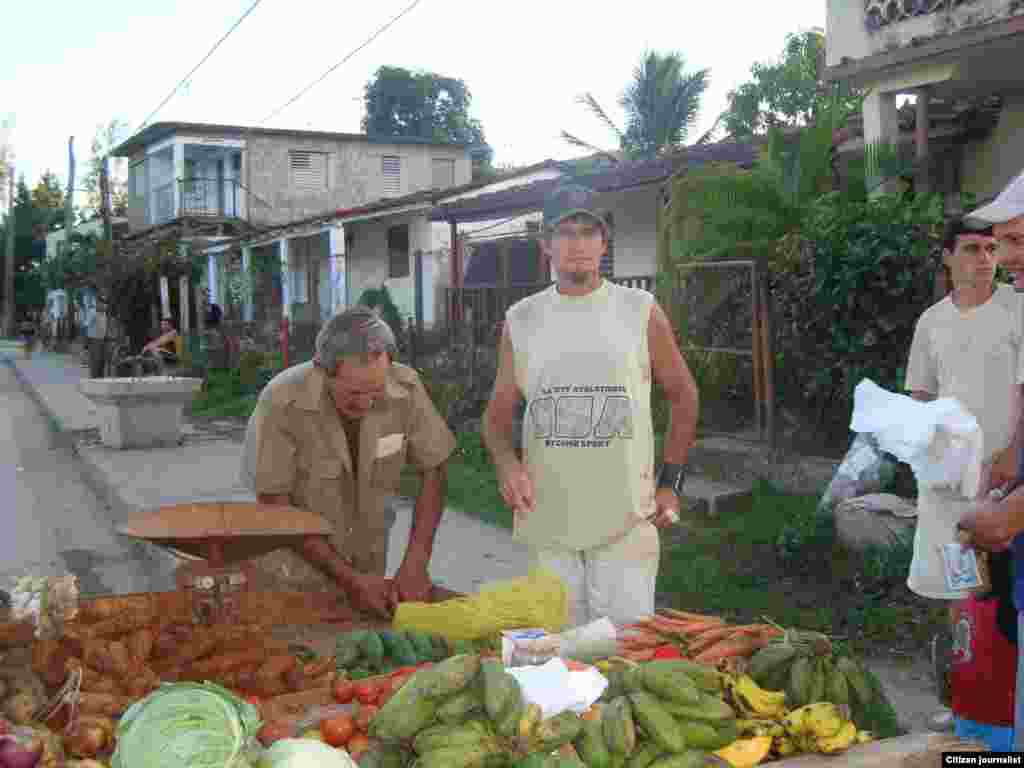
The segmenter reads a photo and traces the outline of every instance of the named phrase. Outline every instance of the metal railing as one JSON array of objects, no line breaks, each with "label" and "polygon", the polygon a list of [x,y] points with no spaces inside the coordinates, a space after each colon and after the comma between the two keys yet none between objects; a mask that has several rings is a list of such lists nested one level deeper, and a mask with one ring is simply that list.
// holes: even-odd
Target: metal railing
[{"label": "metal railing", "polygon": [[[162,224],[180,217],[242,218],[240,183],[232,179],[213,179],[193,178],[171,182],[155,187],[152,191],[150,218],[150,224]],[[176,211],[175,186],[177,184],[180,197]]]}]

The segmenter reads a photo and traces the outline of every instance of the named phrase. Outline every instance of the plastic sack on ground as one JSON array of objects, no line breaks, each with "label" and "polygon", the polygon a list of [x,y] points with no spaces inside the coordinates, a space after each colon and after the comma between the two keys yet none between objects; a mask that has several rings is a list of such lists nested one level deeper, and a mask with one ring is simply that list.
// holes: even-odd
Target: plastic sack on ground
[{"label": "plastic sack on ground", "polygon": [[882,451],[874,437],[869,434],[857,434],[819,502],[819,510],[832,511],[841,503],[853,498],[880,492],[894,478],[898,462],[894,457]]}]

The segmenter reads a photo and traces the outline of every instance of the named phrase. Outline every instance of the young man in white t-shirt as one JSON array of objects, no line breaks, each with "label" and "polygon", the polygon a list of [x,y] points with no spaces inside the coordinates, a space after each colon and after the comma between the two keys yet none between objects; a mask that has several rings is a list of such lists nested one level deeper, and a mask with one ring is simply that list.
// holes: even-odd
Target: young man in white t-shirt
[{"label": "young man in white t-shirt", "polygon": [[[1008,285],[995,286],[996,246],[990,230],[971,229],[959,219],[948,225],[941,255],[953,287],[949,295],[926,310],[918,320],[911,347],[905,385],[915,400],[928,401],[941,397],[956,397],[977,420],[983,434],[983,448],[986,461],[983,490],[1007,483],[1016,473],[1012,442],[1020,383],[1024,383],[1024,357],[1021,353],[1020,296]],[[911,590],[922,597],[949,602],[952,621],[956,603],[968,595],[963,591],[948,588],[940,546],[955,541],[957,523],[976,503],[952,489],[919,487],[917,528],[915,533],[913,557],[907,583]]]}]

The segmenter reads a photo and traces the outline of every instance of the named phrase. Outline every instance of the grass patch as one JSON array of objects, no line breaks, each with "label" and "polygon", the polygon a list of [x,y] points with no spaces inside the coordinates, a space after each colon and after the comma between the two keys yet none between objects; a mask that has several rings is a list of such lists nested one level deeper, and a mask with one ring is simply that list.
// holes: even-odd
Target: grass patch
[{"label": "grass patch", "polygon": [[[512,530],[512,512],[506,508],[499,492],[495,471],[478,432],[459,432],[457,436],[457,447],[447,465],[447,484],[446,505],[490,524]],[[401,491],[402,495],[413,497],[418,496],[420,483],[419,476],[414,469],[407,467],[403,472]]]},{"label": "grass patch", "polygon": [[237,370],[210,370],[208,375],[205,389],[192,400],[189,409],[190,415],[208,418],[227,418],[248,419],[255,407],[259,393],[254,393],[244,387]]}]

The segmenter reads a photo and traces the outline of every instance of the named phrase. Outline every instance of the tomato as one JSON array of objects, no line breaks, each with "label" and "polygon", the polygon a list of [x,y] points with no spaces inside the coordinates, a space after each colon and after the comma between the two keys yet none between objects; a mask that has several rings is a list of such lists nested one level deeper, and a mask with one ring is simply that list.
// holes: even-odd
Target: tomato
[{"label": "tomato", "polygon": [[333,695],[336,702],[340,704],[346,704],[351,703],[355,695],[356,684],[348,680],[338,680],[334,683],[333,690]]},{"label": "tomato", "polygon": [[346,745],[354,734],[356,729],[355,723],[351,715],[343,714],[328,719],[322,720],[320,724],[320,731],[323,741],[333,747],[342,747]]},{"label": "tomato", "polygon": [[360,704],[369,705],[375,704],[377,700],[377,688],[375,684],[371,682],[360,682],[355,687],[355,697]]},{"label": "tomato", "polygon": [[377,683],[376,690],[377,691],[378,703],[383,699],[390,697],[395,689],[394,686],[393,680],[389,678],[385,678]]},{"label": "tomato", "polygon": [[294,735],[294,727],[287,721],[279,720],[265,723],[258,732],[257,737],[264,747],[268,747],[278,740],[285,738],[292,738]]},{"label": "tomato", "polygon": [[354,759],[358,759],[362,754],[368,750],[370,745],[368,737],[362,734],[357,734],[350,739],[347,746],[347,750]]},{"label": "tomato", "polygon": [[368,732],[370,723],[379,710],[379,707],[372,705],[366,705],[361,707],[357,718],[355,724],[357,731],[364,733]]},{"label": "tomato", "polygon": [[679,659],[683,658],[681,651],[674,645],[669,644],[658,647],[655,651],[654,656],[655,659]]}]

